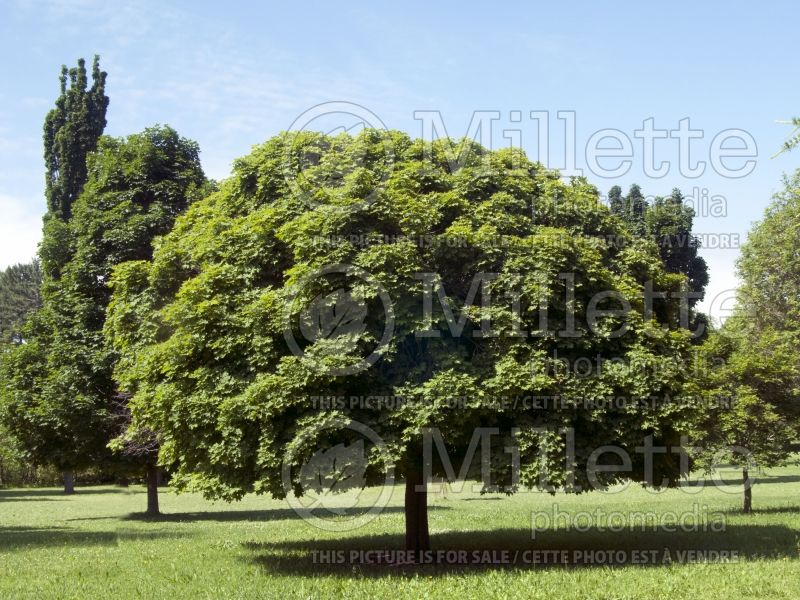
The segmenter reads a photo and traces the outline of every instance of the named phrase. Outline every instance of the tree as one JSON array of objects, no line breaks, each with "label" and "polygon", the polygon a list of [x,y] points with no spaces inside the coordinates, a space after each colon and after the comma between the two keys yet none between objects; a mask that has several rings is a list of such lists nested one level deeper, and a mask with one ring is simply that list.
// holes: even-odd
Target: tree
[{"label": "tree", "polygon": [[[674,453],[651,455],[654,479],[648,477],[645,458],[633,450],[647,439],[674,449],[690,408],[672,402],[637,403],[619,409],[599,401],[609,396],[662,398],[680,391],[689,333],[663,327],[676,308],[668,302],[646,317],[641,296],[648,280],[659,290],[678,292],[684,278],[664,271],[655,244],[641,239],[622,249],[601,241],[621,233],[619,223],[599,201],[597,190],[579,178],[565,185],[557,173],[532,163],[518,150],[488,151],[472,143],[459,169],[450,165],[447,139],[428,145],[397,132],[364,131],[357,136],[327,137],[317,133],[281,134],[236,162],[233,175],[211,196],[193,205],[157,247],[152,261],[127,262],[115,268],[105,333],[120,355],[116,372],[120,387],[133,395],[130,404],[137,426],[160,432],[160,462],[173,470],[173,486],[232,501],[251,491],[280,498],[335,484],[309,470],[332,448],[365,448],[345,469],[362,465],[357,484],[381,482],[387,458],[406,480],[406,547],[421,551],[429,546],[425,481],[427,465],[438,475],[447,473],[442,460],[424,461],[426,433],[437,427],[453,460],[465,459],[476,427],[496,427],[491,448],[518,447],[522,465],[518,480],[503,451],[492,459],[487,489],[513,490],[542,482],[576,491],[592,487],[586,464],[596,446],[613,443],[633,454],[633,473],[603,472],[599,481],[606,485],[626,477],[669,485],[683,471]],[[635,307],[625,315],[605,316],[593,327],[583,317],[592,298],[610,292],[624,297]],[[319,405],[313,398],[348,398],[365,396],[415,400],[406,403]],[[562,400],[549,410],[503,403],[501,399],[542,396]],[[585,377],[558,365],[590,357],[604,365]],[[426,285],[433,305],[438,291],[447,295],[443,303],[463,320],[448,319],[444,308],[425,317]],[[575,431],[575,457],[566,465],[564,427]],[[357,438],[355,423],[376,432],[386,445]],[[483,292],[474,276],[494,273]],[[497,335],[480,335],[488,317]],[[478,307],[490,298],[506,300]],[[627,318],[631,327],[615,332]]]},{"label": "tree", "polygon": [[721,329],[711,333],[701,348],[704,367],[701,378],[688,384],[704,399],[705,411],[698,413],[700,417],[696,434],[698,464],[710,472],[722,464],[732,464],[742,469],[743,493],[743,511],[749,513],[752,509],[753,470],[784,465],[789,459],[788,445],[797,439],[797,425],[793,421],[792,408],[787,401],[787,385],[796,398],[800,384],[800,372],[797,364],[785,359],[796,354],[796,340],[774,331],[754,339],[750,334],[750,327],[741,313],[729,318]]},{"label": "tree", "polygon": [[[41,306],[40,288],[42,280],[38,259],[30,263],[13,265],[0,272],[0,352],[5,352],[5,347],[14,344],[23,343],[22,328],[29,315]],[[0,486],[10,483],[31,483],[35,478],[35,470],[25,466],[25,456],[16,439],[0,424]]]},{"label": "tree", "polygon": [[730,460],[742,468],[745,485],[744,510],[748,513],[752,507],[752,482],[748,473],[752,466],[769,467],[782,464],[789,460],[792,447],[800,438],[800,318],[800,263],[796,249],[800,241],[800,170],[793,177],[785,179],[785,186],[766,210],[764,219],[753,227],[742,250],[737,270],[742,282],[737,294],[737,306],[720,331],[713,334],[702,350],[713,364],[704,387],[713,408],[706,416],[700,428],[707,447],[705,459],[710,467],[709,455],[727,453]]},{"label": "tree", "polygon": [[175,219],[193,199],[208,192],[199,160],[197,143],[182,138],[170,127],[155,127],[124,139],[102,137],[96,153],[89,156],[88,180],[74,207],[72,218],[64,225],[62,238],[45,237],[40,250],[44,264],[61,264],[58,277],[46,276],[43,291],[43,306],[29,323],[24,335],[28,342],[10,352],[6,364],[5,412],[7,424],[37,461],[56,465],[65,472],[90,465],[109,464],[115,468],[132,468],[145,463],[149,483],[156,468],[154,453],[141,452],[142,445],[122,444],[121,450],[132,449],[122,461],[110,454],[108,444],[124,430],[126,408],[112,377],[116,354],[106,347],[103,335],[106,308],[111,294],[108,284],[113,267],[122,261],[150,259],[154,239],[169,232]]},{"label": "tree", "polygon": [[99,56],[95,56],[92,68],[92,87],[87,89],[88,82],[84,59],[79,59],[78,66],[70,69],[63,65],[60,80],[60,95],[56,101],[56,106],[46,116],[44,127],[44,155],[46,167],[46,194],[48,210],[51,216],[66,220],[70,218],[73,204],[81,192],[87,177],[86,159],[89,153],[95,150],[106,125],[106,115],[109,99],[105,94],[106,72],[100,71]]},{"label": "tree", "polygon": [[[87,90],[88,82],[84,59],[79,59],[77,68],[68,69],[63,64],[60,79],[60,93],[55,106],[45,117],[43,138],[46,173],[45,191],[48,209],[44,219],[42,247],[52,250],[42,254],[42,268],[45,280],[53,288],[61,275],[61,269],[70,260],[72,248],[68,223],[72,213],[72,206],[87,180],[87,156],[95,149],[106,124],[105,116],[109,100],[105,93],[106,74],[99,69],[99,56],[94,57],[92,72],[93,86]],[[4,368],[10,387],[28,386],[30,391],[38,394],[42,389],[33,390],[46,367],[47,340],[53,333],[47,312],[37,313],[31,316],[26,326],[26,336],[34,336],[38,341],[25,348],[19,348],[4,358]],[[32,434],[22,446],[35,447],[34,456],[49,456],[51,464],[75,463],[78,455],[66,456],[55,449],[69,443],[77,448],[82,444],[73,444],[68,433],[52,431],[53,440]],[[94,421],[78,410],[74,415],[63,414],[62,424],[71,418],[79,419],[74,424],[80,427],[82,417],[84,428],[95,425]],[[71,470],[64,469],[64,491],[71,494],[74,489],[74,476]],[[23,432],[29,433],[27,423],[17,414],[15,426],[8,427],[12,432],[19,426]],[[52,411],[44,410],[38,414],[40,422],[44,414],[59,410],[57,405],[51,405]],[[58,419],[50,421],[52,429]]]},{"label": "tree", "polygon": [[782,413],[792,420],[794,425],[800,429],[800,387],[796,375],[800,370],[800,300],[800,257],[797,250],[800,239],[800,169],[791,176],[784,178],[784,189],[775,195],[762,220],[754,225],[741,252],[737,267],[738,273],[742,283],[737,294],[737,310],[747,327],[748,339],[742,342],[744,346],[765,348],[778,347],[783,350],[774,359],[781,363],[783,374],[769,390],[763,390],[761,397],[780,405]]},{"label": "tree", "polygon": [[612,214],[621,215],[624,213],[624,200],[621,187],[616,185],[609,190],[608,197],[609,207]]},{"label": "tree", "polygon": [[784,331],[798,332],[800,328],[800,258],[797,251],[800,240],[800,169],[791,176],[784,178],[784,189],[776,194],[766,210],[762,221],[754,225],[742,250],[738,265],[738,273],[742,283],[737,297],[743,311],[756,331],[768,328]]},{"label": "tree", "polygon": [[[633,184],[627,196],[623,198],[619,186],[612,187],[608,194],[610,211],[620,217],[631,234],[636,237],[648,237],[654,240],[658,246],[662,261],[669,272],[682,274],[687,278],[688,304],[693,307],[701,300],[709,280],[708,269],[705,260],[699,255],[700,241],[692,232],[694,215],[694,210],[685,203],[683,195],[678,188],[674,188],[668,197],[655,197],[650,204],[646,201],[638,185]],[[693,319],[705,321],[705,316],[696,314]]]},{"label": "tree", "polygon": [[693,209],[685,204],[681,191],[675,187],[667,198],[657,197],[645,213],[645,229],[648,234],[654,237],[666,269],[673,273],[680,273],[686,276],[689,290],[695,294],[688,299],[691,306],[701,300],[709,280],[707,265],[704,259],[698,255],[701,241],[692,233],[694,213]]},{"label": "tree", "polygon": [[30,263],[13,265],[0,272],[0,344],[17,343],[22,342],[21,329],[28,315],[41,306],[41,298],[40,289],[42,282],[42,275],[38,260],[34,260]]},{"label": "tree", "polygon": [[646,234],[645,217],[645,213],[648,207],[648,204],[640,188],[637,184],[632,184],[629,189],[628,195],[622,198],[620,186],[613,186],[609,192],[609,206],[613,214],[619,216],[626,224],[633,235],[642,237]]}]

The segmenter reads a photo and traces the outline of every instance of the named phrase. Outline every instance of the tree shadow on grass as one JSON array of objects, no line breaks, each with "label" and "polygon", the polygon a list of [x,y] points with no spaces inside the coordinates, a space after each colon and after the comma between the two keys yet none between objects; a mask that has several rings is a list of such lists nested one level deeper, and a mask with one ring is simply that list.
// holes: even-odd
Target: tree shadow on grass
[{"label": "tree shadow on grass", "polygon": [[489,497],[467,498],[460,500],[464,502],[479,501],[483,502],[488,501],[495,501],[504,500],[504,498],[502,497],[495,497],[489,496]]},{"label": "tree shadow on grass", "polygon": [[[304,518],[292,508],[279,508],[275,509],[256,510],[206,511],[161,514],[156,516],[143,513],[132,513],[122,518],[125,520],[151,522],[197,522],[208,521],[229,522],[233,521],[250,522],[258,522],[288,520],[295,520]],[[341,516],[354,517],[366,514],[371,508],[350,508],[343,511]],[[393,506],[382,509],[381,514],[404,513],[404,507]],[[447,506],[429,506],[429,511],[451,510]],[[325,509],[312,511],[314,515],[322,517],[329,516]]]},{"label": "tree shadow on grass", "polygon": [[33,502],[42,502],[65,501],[69,498],[44,497],[34,496],[16,496],[9,498],[0,498],[0,505],[5,504],[17,502],[24,502],[28,501]]},{"label": "tree shadow on grass", "polygon": [[0,527],[0,551],[12,550],[33,547],[62,547],[85,546],[113,546],[117,544],[117,535],[113,532],[84,531],[60,527]]},{"label": "tree shadow on grass", "polygon": [[60,547],[68,547],[73,548],[93,546],[116,546],[121,541],[127,541],[182,537],[187,536],[185,532],[161,531],[88,531],[63,527],[24,527],[0,527],[0,552],[29,548]]},{"label": "tree shadow on grass", "polygon": [[[725,476],[721,476],[716,479],[710,478],[696,479],[684,484],[687,487],[693,488],[698,487],[707,487],[712,488],[719,485],[742,486],[742,480],[740,474]],[[756,473],[751,475],[754,481],[754,491],[761,485],[769,484],[790,483],[795,483],[800,482],[800,475],[768,475],[764,474],[760,475]]]},{"label": "tree shadow on grass", "polygon": [[742,507],[735,508],[727,510],[725,514],[748,516],[762,514],[795,514],[800,516],[800,505],[785,505],[783,506],[771,506],[761,507],[755,506],[749,514],[744,512]]},{"label": "tree shadow on grass", "polygon": [[[605,567],[630,565],[656,567],[672,563],[736,561],[749,558],[798,558],[797,534],[788,527],[772,525],[726,525],[725,531],[673,531],[669,528],[628,529],[612,532],[594,527],[586,531],[549,530],[540,532],[531,540],[531,529],[503,529],[480,531],[451,531],[432,534],[433,553],[429,564],[409,565],[403,551],[402,534],[393,534],[301,541],[248,543],[243,546],[253,554],[248,559],[270,573],[298,576],[329,575],[339,577],[437,576],[455,573],[477,573],[488,570],[510,570]],[[437,557],[438,550],[445,552]]]},{"label": "tree shadow on grass", "polygon": [[756,476],[755,480],[757,485],[763,484],[784,483],[795,483],[800,482],[800,475],[777,475],[775,476]]},{"label": "tree shadow on grass", "polygon": [[116,489],[85,487],[87,488],[76,487],[76,493],[73,495],[67,495],[57,488],[30,488],[0,489],[0,503],[7,502],[27,501],[28,500],[39,502],[44,501],[67,500],[76,496],[82,496],[100,494],[121,494],[131,493],[124,488]]}]

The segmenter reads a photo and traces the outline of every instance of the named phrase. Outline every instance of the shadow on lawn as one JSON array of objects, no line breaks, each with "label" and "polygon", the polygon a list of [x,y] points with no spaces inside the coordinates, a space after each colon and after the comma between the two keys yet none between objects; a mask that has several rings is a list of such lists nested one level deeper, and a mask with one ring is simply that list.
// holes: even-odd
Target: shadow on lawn
[{"label": "shadow on lawn", "polygon": [[[207,511],[176,513],[169,513],[153,516],[142,513],[132,513],[126,516],[124,520],[155,522],[192,522],[211,521],[228,522],[232,521],[251,522],[277,521],[284,520],[294,520],[302,518],[293,508],[279,508],[275,509],[236,511]],[[351,508],[344,511],[342,515],[352,517],[363,515],[371,509],[367,508]],[[404,507],[385,507],[381,512],[382,514],[403,513]],[[439,506],[430,506],[429,511],[449,510],[449,507]],[[325,509],[314,512],[320,516],[327,516]]]},{"label": "shadow on lawn", "polygon": [[[749,515],[766,514],[793,514],[800,515],[800,506],[796,505],[785,505],[781,506],[754,507]],[[734,515],[738,515],[749,516],[743,510],[741,506],[736,508],[727,510],[725,514]]]},{"label": "shadow on lawn", "polygon": [[793,483],[800,482],[800,475],[777,475],[775,476],[766,476],[756,477],[756,485],[762,484],[783,483]]},{"label": "shadow on lawn", "polygon": [[108,531],[85,531],[64,527],[0,527],[0,552],[26,548],[61,547],[115,546],[121,541],[145,540],[166,538],[185,537],[186,533],[167,531],[154,531],[150,532],[134,531],[130,532]]},{"label": "shadow on lawn", "polygon": [[[798,558],[797,535],[791,528],[774,525],[727,525],[725,531],[674,532],[663,528],[643,530],[636,528],[613,533],[595,528],[583,532],[550,530],[538,533],[533,541],[529,529],[503,529],[483,531],[451,531],[432,535],[433,551],[453,551],[442,563],[425,565],[375,564],[397,562],[391,551],[402,551],[403,539],[401,533],[322,540],[250,543],[243,545],[254,554],[248,559],[269,572],[301,576],[330,575],[344,577],[369,577],[438,575],[512,569],[584,568],[615,565],[659,566],[673,562],[695,562],[729,560],[749,558]],[[373,562],[365,564],[363,551],[375,551],[368,558]],[[566,561],[555,555],[559,551],[566,551]],[[534,553],[538,551],[539,563],[533,564]]]},{"label": "shadow on lawn", "polygon": [[13,502],[31,500],[38,502],[46,501],[65,500],[78,496],[82,496],[100,494],[125,494],[130,493],[127,488],[122,488],[116,489],[87,487],[87,488],[76,487],[76,493],[73,495],[65,495],[61,490],[53,488],[44,489],[36,488],[0,489],[0,503],[5,502]]},{"label": "shadow on lawn", "polygon": [[[697,479],[683,485],[687,487],[707,487],[712,488],[716,485],[731,485],[735,486],[742,485],[741,475],[738,474],[734,475],[728,475],[717,479],[711,478]],[[800,482],[800,475],[773,475],[775,476],[754,474],[753,476],[754,482],[754,489],[757,489],[759,485],[782,483],[795,483]]]}]

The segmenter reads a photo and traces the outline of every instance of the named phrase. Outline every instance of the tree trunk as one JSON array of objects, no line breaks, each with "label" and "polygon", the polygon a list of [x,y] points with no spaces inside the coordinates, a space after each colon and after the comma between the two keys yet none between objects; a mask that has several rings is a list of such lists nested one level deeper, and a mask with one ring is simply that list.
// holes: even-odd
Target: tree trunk
[{"label": "tree trunk", "polygon": [[159,508],[158,491],[158,468],[155,466],[149,466],[146,475],[147,487],[147,515],[154,516],[160,514]]},{"label": "tree trunk", "polygon": [[64,493],[66,495],[71,495],[75,493],[74,484],[74,472],[70,471],[63,471]]},{"label": "tree trunk", "polygon": [[748,470],[745,468],[742,473],[743,477],[744,488],[744,492],[743,513],[752,513],[752,487],[749,478]]},{"label": "tree trunk", "polygon": [[[422,487],[425,483],[421,472],[407,473],[405,487],[405,517],[406,529],[405,542],[406,550],[418,552],[430,550],[430,542],[427,505],[427,490]],[[419,492],[418,486],[424,491]]]},{"label": "tree trunk", "polygon": [[125,487],[125,488],[129,487],[129,480],[127,476],[120,476],[117,480],[116,485],[120,487]]}]

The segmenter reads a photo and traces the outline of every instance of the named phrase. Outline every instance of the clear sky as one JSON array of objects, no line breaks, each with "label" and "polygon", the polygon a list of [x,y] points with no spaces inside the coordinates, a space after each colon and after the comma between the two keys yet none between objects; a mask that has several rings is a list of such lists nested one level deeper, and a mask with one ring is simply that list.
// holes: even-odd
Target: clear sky
[{"label": "clear sky", "polygon": [[[735,286],[736,237],[741,241],[781,183],[781,175],[800,166],[800,152],[771,159],[790,129],[775,122],[800,114],[800,87],[797,83],[796,3],[685,2],[661,3],[619,2],[538,3],[532,2],[342,2],[340,8],[321,2],[140,2],[89,0],[2,0],[0,7],[0,50],[5,58],[0,101],[0,267],[30,259],[36,251],[44,209],[41,134],[43,119],[58,93],[59,65],[98,53],[108,76],[108,135],[127,135],[156,123],[167,123],[200,143],[206,173],[218,180],[228,175],[232,160],[281,130],[289,129],[300,114],[323,102],[351,102],[367,109],[388,127],[423,136],[423,120],[415,119],[415,111],[437,111],[451,136],[464,136],[475,111],[498,111],[500,119],[492,123],[492,143],[497,147],[510,144],[504,131],[513,129],[530,156],[557,168],[566,167],[565,139],[574,139],[575,164],[603,193],[614,184],[640,183],[646,195],[662,195],[677,185],[693,199],[698,213],[694,230],[708,235],[703,253],[710,266],[711,281],[704,307],[720,317],[725,291]],[[590,168],[585,151],[597,131],[615,129],[631,141],[630,169],[617,177],[607,175],[622,159],[599,159],[602,169]],[[681,169],[682,153],[677,135],[653,140],[654,160],[670,169],[663,177],[645,172],[647,142],[634,134],[651,118],[654,130],[676,130],[687,117],[687,127],[703,134],[690,142],[687,169]],[[747,169],[748,158],[728,158],[722,164],[742,177],[719,172],[710,161],[714,136],[731,129],[746,131],[758,152]],[[575,135],[567,136],[557,111],[574,111]],[[539,156],[539,124],[547,120],[549,151]],[[707,163],[702,175],[687,172],[698,160]],[[532,120],[531,111],[549,111],[549,119]],[[602,148],[621,144],[603,137]],[[746,144],[728,140],[725,149]],[[730,236],[727,249],[715,248]]]}]

